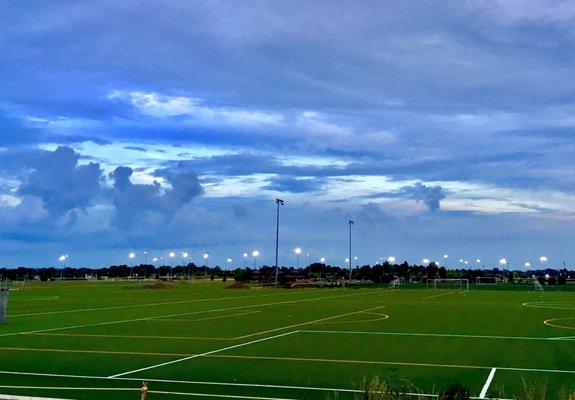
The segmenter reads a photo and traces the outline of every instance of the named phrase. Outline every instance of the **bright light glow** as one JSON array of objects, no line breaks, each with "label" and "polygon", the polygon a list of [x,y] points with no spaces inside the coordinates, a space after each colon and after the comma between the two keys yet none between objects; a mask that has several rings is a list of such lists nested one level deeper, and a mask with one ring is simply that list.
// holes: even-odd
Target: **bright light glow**
[{"label": "bright light glow", "polygon": [[294,251],[297,255],[301,254],[302,251],[301,248],[298,247],[294,249]]},{"label": "bright light glow", "polygon": [[174,258],[175,257],[175,253],[174,252],[170,252],[169,255],[170,258]]},{"label": "bright light glow", "polygon": [[152,261],[155,262],[159,261],[158,260],[157,256],[156,258],[155,256]]},{"label": "bright light glow", "polygon": [[325,263],[326,262],[326,258],[325,257],[321,257],[320,260],[321,263]]},{"label": "bright light glow", "polygon": [[477,264],[481,263],[481,260],[480,259],[476,259],[476,263],[479,263]]},{"label": "bright light glow", "polygon": [[546,278],[548,280],[550,277],[549,273],[548,275],[547,273],[545,276],[545,280]]},{"label": "bright light glow", "polygon": [[463,263],[464,260],[463,259],[459,259],[459,262],[462,263]]},{"label": "bright light glow", "polygon": [[260,253],[258,250],[254,250],[252,253],[252,256],[255,257],[259,257]]},{"label": "bright light glow", "polygon": [[63,262],[64,261],[66,260],[66,256],[64,255],[63,255],[59,257],[59,261]]},{"label": "bright light glow", "polygon": [[346,258],[345,261],[345,263],[349,263],[350,259],[349,261],[349,258]]},{"label": "bright light glow", "polygon": [[183,252],[182,255],[183,258],[187,258],[189,257],[189,253],[187,252]]},{"label": "bright light glow", "polygon": [[445,253],[443,256],[444,259],[447,259],[448,257],[447,253],[446,255]]},{"label": "bright light glow", "polygon": [[507,260],[504,258],[503,258],[499,260],[499,263],[502,265],[507,265]]},{"label": "bright light glow", "polygon": [[422,261],[423,264],[426,265],[430,263],[430,260],[428,258],[424,258]]},{"label": "bright light glow", "polygon": [[227,262],[230,263],[232,262],[232,259],[231,258],[227,258]]},{"label": "bright light glow", "polygon": [[525,262],[524,265],[526,268],[532,267],[531,266],[530,262]]},{"label": "bright light glow", "polygon": [[243,257],[246,258],[248,257],[248,253],[243,253]]},{"label": "bright light glow", "polygon": [[209,253],[205,252],[207,253],[204,253],[203,257],[204,259],[208,259],[209,257]]},{"label": "bright light glow", "polygon": [[134,257],[135,259],[135,254],[136,253],[132,252],[129,254],[129,258],[133,259]]},{"label": "bright light glow", "polygon": [[465,262],[464,260],[464,264],[467,265],[468,263],[467,259]]},{"label": "bright light glow", "polygon": [[396,258],[393,256],[389,256],[387,259],[388,262],[390,263],[394,263],[396,262]]},{"label": "bright light glow", "polygon": [[548,261],[547,257],[545,256],[541,256],[539,259],[540,262],[545,263]]}]

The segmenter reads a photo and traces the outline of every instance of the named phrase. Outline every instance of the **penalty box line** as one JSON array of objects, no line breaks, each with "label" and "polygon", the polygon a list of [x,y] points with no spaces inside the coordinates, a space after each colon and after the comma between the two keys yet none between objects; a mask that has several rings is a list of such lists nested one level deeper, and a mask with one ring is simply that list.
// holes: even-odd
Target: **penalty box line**
[{"label": "penalty box line", "polygon": [[178,359],[154,365],[114,375],[107,377],[112,379],[121,377],[135,373],[141,372],[161,367],[178,363],[193,359],[210,355],[229,350],[253,344],[270,340],[290,335],[300,331],[291,331],[289,332],[280,334],[239,344],[218,349],[207,352]]},{"label": "penalty box line", "polygon": [[[214,354],[228,350],[253,344],[293,334],[300,332],[297,330],[281,334],[248,342],[222,348],[200,354],[198,354],[167,362],[158,364],[111,376],[110,379],[148,370],[181,362]],[[386,306],[380,306],[338,315],[323,318],[291,325],[277,328],[240,337],[240,339],[264,334],[298,327],[327,321],[335,319],[384,308]]]}]

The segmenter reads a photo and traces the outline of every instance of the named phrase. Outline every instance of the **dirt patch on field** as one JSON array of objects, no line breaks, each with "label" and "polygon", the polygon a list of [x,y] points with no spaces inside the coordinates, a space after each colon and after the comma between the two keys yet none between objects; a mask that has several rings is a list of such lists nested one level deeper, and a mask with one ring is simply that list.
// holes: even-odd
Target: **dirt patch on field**
[{"label": "dirt patch on field", "polygon": [[148,284],[135,287],[132,288],[136,289],[173,289],[174,287],[173,285],[167,284],[160,282],[159,282],[152,284]]},{"label": "dirt patch on field", "polygon": [[248,287],[245,283],[238,281],[237,281],[232,284],[233,285],[228,286],[229,289],[249,289],[249,285]]}]

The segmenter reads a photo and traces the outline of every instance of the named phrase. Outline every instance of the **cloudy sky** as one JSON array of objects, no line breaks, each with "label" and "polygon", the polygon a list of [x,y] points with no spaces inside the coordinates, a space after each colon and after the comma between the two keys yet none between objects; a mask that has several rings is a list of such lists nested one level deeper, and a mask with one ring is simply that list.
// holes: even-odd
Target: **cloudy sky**
[{"label": "cloudy sky", "polygon": [[212,263],[224,265],[227,257],[242,265],[242,253],[260,249],[260,263],[273,263],[275,236],[275,197],[282,197],[281,263],[295,263],[294,246],[337,265],[346,257],[347,219],[354,219],[355,253],[366,264],[394,254],[400,260],[440,259],[447,252],[452,265],[462,258],[493,266],[503,256],[516,268],[545,254],[553,264],[574,264],[575,212],[575,3],[558,1],[288,1],[99,1],[13,1],[0,3],[0,266],[57,265],[58,255],[69,252],[72,265],[98,266],[127,261],[127,252],[148,250],[154,256],[187,250],[197,262],[204,251],[211,251]]}]

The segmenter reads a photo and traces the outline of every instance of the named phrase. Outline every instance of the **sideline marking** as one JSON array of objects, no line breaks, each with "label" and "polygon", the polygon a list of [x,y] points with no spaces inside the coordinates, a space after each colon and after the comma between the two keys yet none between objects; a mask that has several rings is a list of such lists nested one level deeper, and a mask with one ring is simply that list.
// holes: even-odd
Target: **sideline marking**
[{"label": "sideline marking", "polygon": [[223,340],[230,341],[235,340],[235,338],[223,337],[195,337],[173,336],[155,336],[121,335],[93,334],[58,333],[27,333],[22,335],[39,336],[59,336],[82,337],[88,337],[111,338],[123,338],[146,339],[157,339],[180,340]]},{"label": "sideline marking", "polygon": [[[562,302],[554,302],[544,301],[542,302],[526,302],[522,303],[522,306],[527,307],[533,308],[548,309],[571,310],[575,310],[575,305],[569,306],[570,302],[566,301]],[[567,307],[557,306],[555,305],[563,305],[567,304]]]},{"label": "sideline marking", "polygon": [[144,321],[152,319],[159,319],[185,315],[193,315],[206,313],[217,312],[250,308],[269,306],[275,305],[290,304],[319,300],[356,296],[372,294],[371,292],[367,292],[363,293],[357,293],[335,296],[329,296],[309,298],[268,303],[223,308],[212,310],[206,310],[182,313],[170,314],[162,316],[151,316],[125,320],[110,321],[64,327],[52,328],[38,330],[15,332],[0,334],[0,337],[15,336],[25,334],[32,334],[57,331],[71,329],[99,326],[104,326],[123,323]]},{"label": "sideline marking", "polygon": [[[165,379],[128,378],[124,377],[120,378],[110,378],[99,376],[89,376],[62,374],[34,373],[28,372],[0,371],[0,374],[22,376],[30,376],[53,377],[64,378],[85,379],[108,380],[108,379],[140,382],[144,380],[151,382],[198,385],[219,386],[228,386],[282,389],[317,391],[339,392],[346,393],[362,393],[362,390],[338,388],[314,387],[308,387],[284,385],[261,384],[257,384],[230,382],[214,382],[192,381],[171,380]],[[411,396],[415,395],[428,397],[437,398],[437,395],[429,394],[421,394],[403,393],[406,395]],[[470,397],[474,400],[480,400],[476,397]],[[492,399],[495,400],[512,400],[510,399]]]},{"label": "sideline marking", "polygon": [[456,334],[426,333],[394,332],[347,331],[329,330],[317,330],[305,329],[300,331],[302,333],[315,333],[338,334],[376,335],[387,336],[399,336],[432,337],[463,338],[495,339],[524,340],[556,341],[566,340],[567,341],[572,341],[572,338],[542,337],[503,336],[476,335]]},{"label": "sideline marking", "polygon": [[135,370],[129,371],[114,375],[109,376],[109,378],[116,378],[135,373],[149,370],[193,359],[217,353],[224,351],[249,345],[278,338],[281,337],[293,334],[299,331],[292,331],[248,342],[226,347],[199,354],[194,355],[170,361],[146,367],[140,368]]},{"label": "sideline marking", "polygon": [[478,397],[482,399],[486,398],[487,392],[490,386],[495,375],[497,369],[496,368],[492,368],[482,389]]}]

